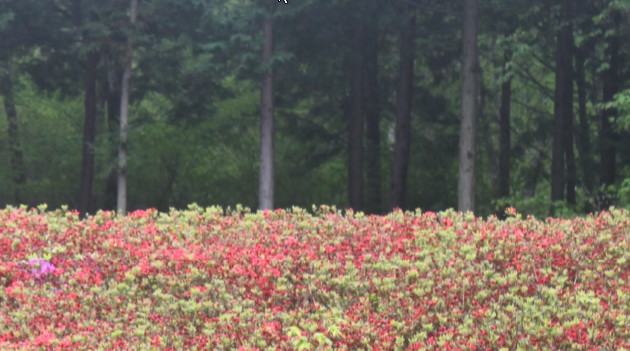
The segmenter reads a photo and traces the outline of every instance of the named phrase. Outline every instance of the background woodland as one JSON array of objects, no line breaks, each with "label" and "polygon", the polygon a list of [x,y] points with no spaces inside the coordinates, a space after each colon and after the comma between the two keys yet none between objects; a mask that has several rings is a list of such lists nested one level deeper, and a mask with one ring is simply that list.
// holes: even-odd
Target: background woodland
[{"label": "background woodland", "polygon": [[432,0],[289,0],[287,4],[273,0],[0,0],[0,206],[15,204],[59,206],[65,204],[87,214],[101,209],[182,208],[189,204],[280,208],[326,204],[381,214],[394,208],[440,210],[452,207],[482,215],[502,212],[507,205],[538,216],[582,214],[611,206],[630,207],[630,2],[619,0],[487,0],[444,1]]}]

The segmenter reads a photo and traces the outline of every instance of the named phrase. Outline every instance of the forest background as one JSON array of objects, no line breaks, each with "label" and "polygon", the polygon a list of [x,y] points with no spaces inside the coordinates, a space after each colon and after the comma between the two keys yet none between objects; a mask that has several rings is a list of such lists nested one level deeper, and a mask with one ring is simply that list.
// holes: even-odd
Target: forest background
[{"label": "forest background", "polygon": [[65,204],[87,214],[99,209],[182,208],[189,204],[280,208],[326,204],[378,214],[395,208],[433,210],[455,208],[483,215],[502,212],[507,205],[537,216],[582,214],[612,206],[630,207],[630,2],[625,0],[470,0],[454,1],[432,0],[199,0],[0,0],[0,189],[0,205],[17,204],[59,206]]}]

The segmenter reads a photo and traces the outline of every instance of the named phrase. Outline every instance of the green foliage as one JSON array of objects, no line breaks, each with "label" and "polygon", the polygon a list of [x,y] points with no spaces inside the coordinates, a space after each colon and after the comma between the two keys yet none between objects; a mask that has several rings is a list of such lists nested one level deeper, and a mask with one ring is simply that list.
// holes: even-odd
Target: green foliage
[{"label": "green foliage", "polygon": [[[27,182],[21,186],[20,192],[26,204],[35,205],[45,198],[51,207],[58,207],[62,204],[70,204],[74,207],[79,173],[68,172],[69,169],[80,169],[81,158],[82,104],[78,98],[66,98],[57,93],[45,94],[38,90],[28,78],[23,77],[17,86],[16,101],[20,123],[19,136],[24,156]],[[7,173],[7,177],[0,178],[0,204],[4,205],[13,198],[11,190],[15,187]],[[7,128],[5,111],[1,109],[0,114],[0,141],[6,143]],[[9,149],[3,146],[0,150],[0,158],[3,164],[9,164]],[[0,167],[0,175],[10,167]]]},{"label": "green foliage", "polygon": [[15,16],[13,12],[5,12],[1,14],[0,15],[0,30],[3,30],[14,17]]},{"label": "green foliage", "polygon": [[619,205],[626,208],[630,210],[630,178],[625,178],[627,179],[624,179],[620,186],[619,191]]},{"label": "green foliage", "polygon": [[630,131],[630,89],[626,89],[614,95],[614,100],[609,102],[601,103],[600,106],[603,109],[610,109],[616,111],[616,116],[611,116],[611,123],[614,125],[618,132]]}]

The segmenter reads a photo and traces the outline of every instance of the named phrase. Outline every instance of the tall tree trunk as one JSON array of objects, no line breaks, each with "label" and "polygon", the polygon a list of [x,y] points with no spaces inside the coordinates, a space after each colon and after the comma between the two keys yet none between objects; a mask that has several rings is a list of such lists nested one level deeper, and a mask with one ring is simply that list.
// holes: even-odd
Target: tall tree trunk
[{"label": "tall tree trunk", "polygon": [[363,50],[365,33],[363,25],[359,22],[356,26],[355,31],[355,39],[352,57],[351,80],[351,94],[352,104],[349,125],[349,170],[348,174],[349,194],[349,202],[352,209],[359,210],[363,210],[363,133],[364,111],[364,67],[362,54]]},{"label": "tall tree trunk", "polygon": [[575,205],[576,203],[576,164],[574,150],[574,127],[573,98],[573,71],[572,66],[574,45],[573,30],[572,26],[568,29],[567,39],[568,43],[566,45],[568,50],[567,59],[569,76],[566,85],[567,91],[564,102],[567,107],[564,118],[565,125],[564,130],[564,144],[566,164],[566,200],[568,204]]},{"label": "tall tree trunk", "polygon": [[399,85],[396,117],[393,166],[390,194],[391,209],[405,207],[405,198],[410,155],[411,129],[411,117],[414,70],[414,51],[416,16],[410,13],[410,5],[406,1],[404,11],[407,15],[406,24],[401,34],[400,51]]},{"label": "tall tree trunk", "polygon": [[366,209],[371,213],[379,213],[382,209],[382,188],[380,154],[380,120],[379,103],[378,80],[378,35],[377,12],[380,10],[374,0],[370,0],[366,7],[368,8],[369,24],[366,32],[367,36],[365,50],[365,83],[366,123],[366,181],[367,191],[366,195],[367,204]]},{"label": "tall tree trunk", "polygon": [[[501,86],[501,91],[499,113],[499,155],[498,178],[498,193],[499,197],[510,197],[510,187],[511,131],[511,106],[512,84],[512,80],[511,77],[504,80]],[[510,54],[506,53],[505,57],[506,65],[510,59]]]},{"label": "tall tree trunk", "polygon": [[[120,78],[118,70],[111,70],[108,74],[107,81],[103,83],[106,98],[107,118],[107,127],[110,145],[115,146],[117,140],[116,135],[119,123],[118,121],[120,109],[120,100],[121,94],[119,89],[120,85]],[[116,210],[117,192],[117,167],[112,167],[108,174],[106,184],[104,204],[104,208],[108,210]],[[116,152],[114,148],[112,158],[116,160]]]},{"label": "tall tree trunk", "polygon": [[567,132],[564,131],[567,126],[567,121],[571,118],[572,110],[572,61],[571,50],[572,26],[568,23],[570,10],[570,0],[563,0],[562,5],[563,16],[562,17],[562,27],[558,33],[556,53],[555,89],[554,102],[554,133],[552,155],[551,186],[551,201],[562,201],[564,198],[565,176],[565,156]]},{"label": "tall tree trunk", "polygon": [[462,116],[460,130],[459,159],[458,204],[458,210],[463,211],[474,211],[475,203],[475,144],[477,103],[478,95],[477,66],[478,62],[477,43],[478,0],[465,0],[464,9],[463,46],[462,85]]},{"label": "tall tree trunk", "polygon": [[274,122],[273,118],[274,112],[274,73],[271,65],[271,61],[273,53],[273,9],[267,4],[267,11],[263,20],[263,32],[264,40],[262,58],[262,62],[266,70],[262,80],[261,93],[261,143],[259,197],[259,208],[265,210],[274,208]]},{"label": "tall tree trunk", "polygon": [[[612,109],[604,109],[601,114],[599,129],[601,168],[601,183],[607,186],[615,184],[616,178],[616,134],[613,129],[610,119],[616,115],[616,111]],[[615,35],[610,38],[606,52],[609,59],[609,66],[603,75],[603,94],[602,99],[604,103],[613,101],[615,95],[619,90],[619,40]]]},{"label": "tall tree trunk", "polygon": [[[495,185],[498,175],[498,159],[494,145],[493,140],[494,131],[489,120],[485,114],[486,102],[486,97],[491,95],[491,93],[486,87],[482,80],[478,80],[479,86],[479,100],[477,110],[477,116],[479,116],[478,127],[478,132],[480,132],[482,136],[485,150],[486,151],[487,165],[486,165],[488,177],[491,181]],[[476,169],[484,169],[483,159],[476,161]],[[479,70],[479,77],[483,76],[483,72]]]},{"label": "tall tree trunk", "polygon": [[573,113],[570,113],[565,121],[565,146],[566,168],[566,200],[568,204],[575,205],[576,203],[576,164],[574,150],[574,141],[573,130],[574,126],[573,117]]},{"label": "tall tree trunk", "polygon": [[586,87],[585,70],[584,53],[581,49],[576,51],[576,78],[578,105],[579,129],[576,140],[579,153],[580,166],[583,174],[583,183],[588,192],[592,193],[594,185],[594,174],[593,169],[594,165],[590,135],[589,119],[588,118],[586,104]]},{"label": "tall tree trunk", "polygon": [[12,169],[12,178],[14,185],[14,198],[15,204],[20,204],[24,201],[21,196],[20,191],[26,180],[26,173],[24,163],[24,158],[19,136],[19,123],[17,110],[15,104],[15,100],[13,80],[13,67],[9,60],[2,69],[5,71],[1,78],[0,92],[4,97],[4,107],[7,118],[8,126],[8,143],[10,154],[10,161]]},{"label": "tall tree trunk", "polygon": [[79,204],[78,211],[83,215],[85,215],[93,210],[93,186],[95,169],[94,158],[94,144],[96,133],[96,123],[97,105],[96,96],[97,68],[99,59],[99,55],[97,51],[92,51],[87,54],[86,61],[84,92],[84,121],[82,151],[82,165]]},{"label": "tall tree trunk", "polygon": [[130,9],[130,31],[127,38],[127,44],[126,57],[121,86],[120,113],[119,131],[120,135],[118,157],[118,177],[117,208],[118,213],[124,215],[127,211],[127,128],[128,120],[129,94],[131,82],[133,51],[133,39],[132,37],[136,24],[138,5],[138,0],[131,0]]}]

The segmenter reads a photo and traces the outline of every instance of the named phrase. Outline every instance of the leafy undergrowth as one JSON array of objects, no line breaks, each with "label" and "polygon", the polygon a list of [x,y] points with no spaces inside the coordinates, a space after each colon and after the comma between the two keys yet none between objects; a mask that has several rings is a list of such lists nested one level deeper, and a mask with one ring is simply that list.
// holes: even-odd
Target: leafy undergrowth
[{"label": "leafy undergrowth", "polygon": [[8,208],[0,211],[0,350],[466,350],[630,350],[630,303],[629,268],[630,214],[616,209],[583,219],[525,219],[511,211],[508,220],[483,219],[451,211],[439,213],[395,212],[386,216],[368,216],[321,207],[314,216],[301,209],[253,213],[192,206],[187,210],[160,214],[156,210],[136,211],[123,218],[107,211],[81,221],[74,212]]}]

